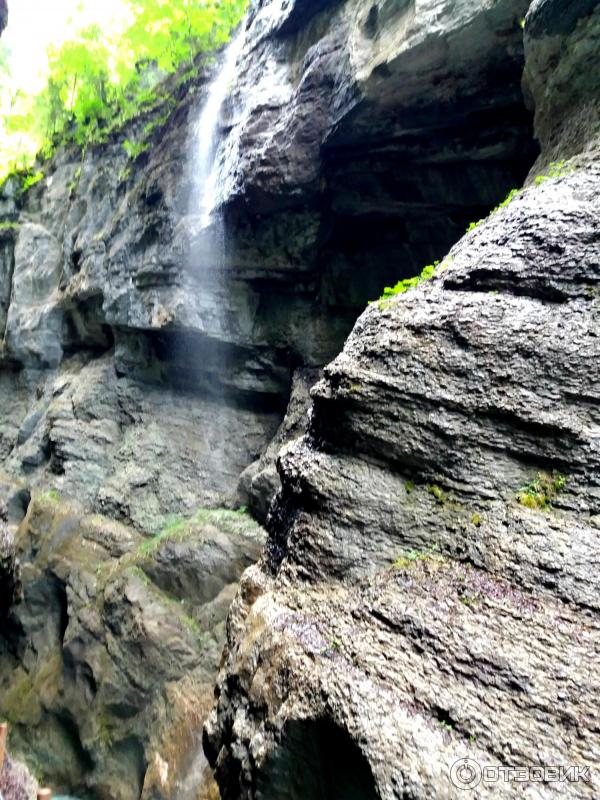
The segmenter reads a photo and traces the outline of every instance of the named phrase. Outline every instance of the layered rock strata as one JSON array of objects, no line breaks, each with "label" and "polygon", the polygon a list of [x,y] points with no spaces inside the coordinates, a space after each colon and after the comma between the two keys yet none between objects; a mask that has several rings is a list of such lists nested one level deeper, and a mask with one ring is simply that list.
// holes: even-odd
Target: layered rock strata
[{"label": "layered rock strata", "polygon": [[[196,171],[200,132],[195,129],[211,72],[171,87],[172,99],[151,116],[138,120],[83,156],[67,149],[44,167],[45,178],[23,195],[14,179],[4,186],[0,203],[0,334],[2,341],[0,392],[6,411],[0,421],[0,459],[11,476],[84,499],[87,507],[141,527],[210,502],[235,503],[239,474],[263,454],[283,418],[296,368],[319,368],[337,354],[363,306],[386,284],[412,274],[447,251],[471,219],[478,218],[523,179],[537,152],[520,84],[524,60],[520,20],[528,4],[522,0],[473,4],[448,2],[409,3],[323,0],[317,4],[252,2],[236,81],[221,115],[221,144],[217,155],[224,247],[215,253],[215,231],[203,228]],[[147,149],[133,162],[122,147],[127,139]],[[264,508],[265,496],[250,501]],[[177,487],[170,477],[177,463]]]},{"label": "layered rock strata", "polygon": [[543,152],[525,190],[466,235],[446,256],[433,278],[410,291],[370,305],[314,390],[309,434],[280,452],[279,469],[283,487],[272,516],[266,553],[260,564],[247,572],[229,617],[227,657],[219,679],[216,707],[205,730],[205,743],[225,800],[267,799],[462,797],[467,787],[472,797],[514,797],[520,784],[505,779],[507,767],[573,766],[569,781],[527,772],[527,790],[537,797],[595,798],[599,793],[598,674],[600,631],[597,570],[600,517],[599,391],[600,381],[600,239],[597,48],[600,17],[596,4],[577,3],[566,16],[561,2],[534,2],[525,20],[526,84],[534,108]]}]

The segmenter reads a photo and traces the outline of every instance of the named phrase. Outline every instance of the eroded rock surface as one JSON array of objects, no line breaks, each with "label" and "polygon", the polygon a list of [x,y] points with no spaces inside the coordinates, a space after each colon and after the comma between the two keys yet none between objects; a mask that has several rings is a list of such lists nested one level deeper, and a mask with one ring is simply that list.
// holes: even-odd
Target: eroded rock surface
[{"label": "eroded rock surface", "polygon": [[3,768],[0,772],[0,793],[5,800],[37,800],[38,784],[30,773],[26,766],[7,755],[4,762]]},{"label": "eroded rock surface", "polygon": [[15,538],[23,570],[24,599],[2,623],[0,646],[0,716],[11,721],[13,751],[22,755],[58,791],[122,800],[179,797],[192,776],[196,790],[216,791],[201,746],[201,729],[212,700],[212,689],[225,637],[225,617],[242,571],[257,559],[265,539],[260,528],[244,514],[228,511],[199,511],[190,519],[176,520],[153,538],[145,538],[135,531],[101,516],[86,516],[78,506],[63,503],[55,495],[35,496]]},{"label": "eroded rock surface", "polygon": [[[263,455],[283,417],[296,369],[317,369],[337,354],[363,306],[386,284],[413,273],[448,250],[471,219],[482,215],[525,175],[537,152],[521,88],[523,45],[519,21],[528,4],[523,0],[471,4],[438,0],[422,3],[313,2],[252,2],[236,81],[222,113],[219,154],[224,251],[214,251],[215,231],[204,229],[198,204],[196,126],[211,71],[172,87],[172,101],[85,154],[63,150],[45,170],[46,178],[22,196],[17,181],[7,181],[0,196],[0,400],[6,410],[0,421],[0,463],[12,476],[83,499],[90,510],[108,513],[144,529],[151,516],[160,518],[210,502],[235,504],[239,474]],[[276,486],[272,465],[264,462],[249,501],[263,516]],[[132,162],[122,146],[126,138],[149,146]]]},{"label": "eroded rock surface", "polygon": [[[280,494],[263,563],[247,572],[228,621],[228,650],[205,743],[226,800],[453,796],[451,760],[467,755],[491,764],[597,763],[597,538],[599,510],[597,112],[597,10],[582,0],[564,15],[555,0],[534,2],[521,31],[528,0],[285,0],[254,0],[237,78],[223,113],[219,155],[225,248],[216,259],[196,205],[194,131],[209,75],[172,86],[172,102],[84,155],[63,150],[25,196],[11,179],[0,196],[0,463],[11,476],[11,522],[22,520],[16,540],[25,596],[1,625],[0,712],[14,723],[16,750],[40,760],[54,787],[119,800],[215,797],[217,792],[199,740],[225,635],[225,618],[242,570],[258,557],[262,535],[234,512],[202,512],[190,524],[170,526],[169,517],[209,505],[246,503],[262,520],[279,485],[272,459],[281,444]],[[534,175],[546,176],[454,247],[435,280],[400,299],[370,307],[315,389],[308,433],[308,391],[321,366],[335,356],[367,300],[445,254],[467,227],[521,183],[539,151],[533,140],[532,112],[543,148]],[[141,142],[149,124],[148,149],[132,162],[124,151],[125,138]],[[594,797],[598,787],[580,783],[572,796]]]},{"label": "eroded rock surface", "polygon": [[[283,449],[278,462],[283,488],[273,512],[265,558],[246,573],[229,618],[227,660],[220,675],[216,707],[205,730],[206,746],[225,800],[355,797],[360,800],[463,797],[466,757],[476,769],[470,797],[514,797],[521,786],[501,779],[491,783],[477,769],[560,765],[587,768],[579,782],[529,781],[531,797],[595,798],[600,791],[598,713],[600,638],[597,565],[600,554],[600,232],[597,77],[587,69],[599,28],[598,10],[580,2],[578,16],[566,25],[560,2],[534,3],[526,19],[527,80],[536,109],[543,154],[527,188],[466,235],[447,255],[433,279],[410,291],[371,305],[358,321],[340,356],[328,366],[313,392],[311,424],[306,436]],[[569,103],[575,114],[559,133],[548,110],[561,107],[560,76],[578,74]],[[561,136],[572,161],[559,164]]]}]

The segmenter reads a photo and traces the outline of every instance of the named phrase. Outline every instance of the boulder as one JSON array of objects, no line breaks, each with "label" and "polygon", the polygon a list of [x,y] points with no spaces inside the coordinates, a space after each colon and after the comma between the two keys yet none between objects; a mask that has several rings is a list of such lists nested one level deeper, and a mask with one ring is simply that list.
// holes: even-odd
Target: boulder
[{"label": "boulder", "polygon": [[191,784],[214,796],[214,782],[201,748],[201,730],[212,700],[212,688],[225,637],[225,617],[242,571],[257,560],[265,539],[261,529],[242,512],[200,509],[190,518],[175,519],[152,538],[103,517],[86,515],[79,505],[64,502],[55,494],[35,494],[15,540],[23,571],[23,601],[12,610],[11,627],[0,635],[0,717],[10,720],[12,752],[37,768],[40,776],[59,793],[125,800],[168,800]]}]

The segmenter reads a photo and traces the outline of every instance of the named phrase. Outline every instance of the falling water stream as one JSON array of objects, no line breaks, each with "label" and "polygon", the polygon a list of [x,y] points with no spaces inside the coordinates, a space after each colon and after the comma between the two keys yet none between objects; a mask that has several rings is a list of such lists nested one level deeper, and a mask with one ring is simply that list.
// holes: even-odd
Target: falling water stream
[{"label": "falling water stream", "polygon": [[197,206],[195,212],[200,214],[202,228],[206,227],[215,221],[214,216],[221,199],[221,165],[216,157],[219,140],[221,111],[236,73],[236,64],[244,43],[244,32],[243,27],[227,47],[222,65],[209,87],[207,97],[201,112],[197,126],[197,137],[198,145],[195,168],[195,180],[198,191],[193,200]]},{"label": "falling water stream", "polygon": [[[225,259],[225,246],[223,216],[220,210],[222,198],[224,160],[218,158],[221,129],[221,113],[236,75],[237,62],[244,45],[244,24],[227,46],[221,64],[210,85],[195,128],[194,149],[191,161],[194,172],[194,185],[189,212],[198,219],[198,235],[201,243],[194,256],[200,263],[204,275],[200,283],[209,296],[215,291],[215,286],[211,280],[216,281],[216,292],[224,278],[222,273]],[[200,730],[195,749],[190,753],[187,768],[178,782],[174,800],[194,800],[198,794],[198,787],[205,785],[210,769],[203,749]],[[221,462],[225,459],[224,443],[219,437],[222,426],[217,419],[212,444],[213,451],[219,452]],[[225,404],[221,404],[222,410],[226,410]],[[213,297],[212,304],[219,302]],[[213,315],[219,313],[213,309]]]}]

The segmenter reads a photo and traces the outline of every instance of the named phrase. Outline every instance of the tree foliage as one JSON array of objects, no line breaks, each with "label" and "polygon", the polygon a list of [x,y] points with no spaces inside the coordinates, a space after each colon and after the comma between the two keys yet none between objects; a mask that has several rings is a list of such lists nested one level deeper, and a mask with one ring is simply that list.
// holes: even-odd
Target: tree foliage
[{"label": "tree foliage", "polygon": [[[13,171],[30,168],[38,151],[47,159],[60,144],[74,142],[82,148],[91,143],[102,141],[111,130],[137,115],[156,101],[161,82],[169,74],[185,66],[194,70],[202,53],[210,53],[225,43],[245,12],[248,0],[124,0],[130,7],[130,22],[119,36],[107,36],[97,24],[86,27],[60,46],[49,49],[46,87],[36,95],[28,95],[18,90],[3,99],[3,118],[0,125],[10,136],[11,145],[0,153],[0,178]],[[7,56],[0,50],[0,73],[7,70]]]}]

